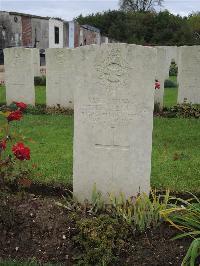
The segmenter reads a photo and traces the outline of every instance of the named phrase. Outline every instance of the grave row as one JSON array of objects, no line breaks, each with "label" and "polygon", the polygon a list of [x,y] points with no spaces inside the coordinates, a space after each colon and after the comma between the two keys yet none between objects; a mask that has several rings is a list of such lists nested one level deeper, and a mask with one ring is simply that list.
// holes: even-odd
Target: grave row
[{"label": "grave row", "polygon": [[[170,65],[173,59],[178,65],[178,103],[182,103],[185,101],[195,104],[200,104],[200,72],[199,68],[200,62],[200,46],[185,46],[181,47],[167,46],[163,47],[156,47],[156,72],[154,78],[159,80],[160,84],[161,84],[160,89],[155,90],[154,95],[154,102],[159,104],[162,108],[163,104],[164,88],[164,81],[168,78]],[[46,59],[47,63],[46,68],[47,79],[46,98],[47,106],[55,106],[59,105],[63,107],[73,109],[74,105],[74,95],[75,85],[74,80],[77,75],[77,67],[82,64],[82,57],[94,47],[89,45],[89,48],[85,49],[83,47],[75,49],[69,49],[65,48],[61,49],[47,49],[46,54]],[[15,48],[9,48],[4,51],[5,55],[6,99],[8,105],[13,101],[24,101],[35,106],[34,76],[39,75],[39,53],[38,49]],[[106,45],[103,45],[96,48],[102,51],[105,49]],[[79,57],[76,63],[74,59],[76,53]],[[154,86],[150,89],[154,90]]]},{"label": "grave row", "polygon": [[[117,194],[123,192],[127,198],[141,192],[149,193],[150,187],[151,156],[153,121],[154,97],[161,101],[164,88],[164,82],[172,57],[177,57],[179,68],[179,94],[178,98],[181,103],[185,97],[192,102],[200,101],[199,78],[200,50],[199,46],[178,48],[178,53],[172,49],[170,56],[165,48],[155,48],[124,44],[107,44],[99,46],[95,45],[81,47],[76,49],[47,49],[47,105],[52,106],[59,104],[65,107],[74,108],[73,189],[75,194],[79,200],[90,199],[94,185],[101,191],[106,200],[110,192]],[[34,86],[33,81],[34,73],[33,52],[29,49],[19,48],[5,49],[6,92],[8,104],[14,101],[23,101],[30,104],[34,104]],[[159,79],[162,84],[159,94],[154,94],[154,86],[155,78]]]}]

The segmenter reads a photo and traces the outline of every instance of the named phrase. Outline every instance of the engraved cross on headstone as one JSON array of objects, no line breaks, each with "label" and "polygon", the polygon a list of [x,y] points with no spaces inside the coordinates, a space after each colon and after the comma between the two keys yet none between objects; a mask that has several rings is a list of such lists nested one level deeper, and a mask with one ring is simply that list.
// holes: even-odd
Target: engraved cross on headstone
[{"label": "engraved cross on headstone", "polygon": [[106,144],[96,143],[95,146],[97,148],[107,149],[114,150],[128,150],[130,146],[128,145],[124,145],[116,144],[115,141],[115,132],[114,134],[115,127],[111,127],[112,131],[112,143],[110,144]]},{"label": "engraved cross on headstone", "polygon": [[117,144],[119,143],[115,141],[115,127],[111,127],[112,131],[112,140],[111,144],[107,144],[97,143],[95,144],[95,148],[99,149],[108,150],[106,151],[111,151],[112,164],[111,165],[112,168],[111,169],[112,181],[115,178],[114,173],[115,168],[115,164],[114,161],[115,163],[113,156],[114,158],[114,152],[117,151],[128,151],[130,147],[129,145],[123,145]]}]

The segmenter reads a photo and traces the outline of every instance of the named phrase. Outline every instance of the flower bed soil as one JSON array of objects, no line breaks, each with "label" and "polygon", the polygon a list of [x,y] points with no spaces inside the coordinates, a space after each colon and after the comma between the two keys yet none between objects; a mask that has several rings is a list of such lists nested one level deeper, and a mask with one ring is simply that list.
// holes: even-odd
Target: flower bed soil
[{"label": "flower bed soil", "polygon": [[[79,252],[72,239],[76,232],[73,224],[69,216],[70,211],[56,205],[55,202],[58,198],[32,194],[28,193],[24,194],[19,192],[17,194],[1,192],[0,197],[0,261],[13,259],[21,261],[35,260],[42,264],[46,262],[57,263],[60,265],[75,265],[75,258]],[[123,250],[120,256],[120,261],[119,265],[157,265],[161,266],[168,265],[181,265],[181,262],[189,246],[191,240],[180,240],[172,241],[171,239],[177,232],[165,224],[163,224],[156,229],[150,230],[143,234],[139,234],[132,237],[131,242],[127,246],[127,250]]]}]

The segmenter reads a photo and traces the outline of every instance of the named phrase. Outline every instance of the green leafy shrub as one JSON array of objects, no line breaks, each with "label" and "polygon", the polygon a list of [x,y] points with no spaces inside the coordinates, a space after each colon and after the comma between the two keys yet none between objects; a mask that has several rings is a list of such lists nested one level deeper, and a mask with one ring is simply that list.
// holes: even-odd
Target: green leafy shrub
[{"label": "green leafy shrub", "polygon": [[34,77],[34,85],[37,86],[46,86],[46,76],[38,76]]},{"label": "green leafy shrub", "polygon": [[78,234],[74,238],[75,243],[79,245],[81,249],[81,253],[78,257],[78,265],[107,265],[111,263],[117,262],[117,256],[120,252],[125,246],[130,232],[126,223],[120,222],[116,219],[106,214],[102,214],[97,217],[90,217],[86,218],[84,217],[80,219],[75,218],[76,228],[78,230]]},{"label": "green leafy shrub", "polygon": [[173,81],[169,79],[167,79],[166,81],[165,79],[164,87],[167,88],[176,88],[177,87],[177,83],[176,83]]},{"label": "green leafy shrub", "polygon": [[30,114],[36,115],[41,114],[62,114],[71,115],[73,114],[73,110],[71,109],[61,107],[58,105],[54,107],[48,107],[44,104],[37,104],[34,106],[28,105],[27,110],[26,108],[25,113]]},{"label": "green leafy shrub", "polygon": [[178,74],[178,67],[176,63],[174,62],[172,62],[170,68],[169,72],[169,76],[177,76]]},{"label": "green leafy shrub", "polygon": [[112,263],[117,263],[122,253],[128,252],[129,240],[135,234],[144,232],[144,231],[157,226],[162,222],[160,211],[166,209],[168,205],[169,191],[167,191],[165,195],[157,195],[156,191],[152,191],[150,196],[144,193],[135,197],[126,198],[122,193],[118,196],[111,194],[107,203],[104,202],[102,195],[94,186],[93,192],[91,198],[91,203],[85,201],[83,205],[74,199],[72,200],[67,199],[62,203],[56,202],[57,205],[71,212],[71,214],[68,214],[68,218],[75,225],[73,236],[73,238],[76,247],[78,243],[78,253],[75,259],[76,259],[78,265],[109,265]]},{"label": "green leafy shrub", "polygon": [[42,114],[46,114],[46,105],[38,104],[34,106],[30,105],[28,105],[27,109],[25,111],[26,114],[36,114],[34,115]]},{"label": "green leafy shrub", "polygon": [[178,104],[175,106],[171,107],[168,109],[166,109],[166,116],[169,117],[176,117],[191,118],[189,117],[199,118],[200,116],[200,105],[194,105],[187,103],[183,103],[185,104]]},{"label": "green leafy shrub", "polygon": [[[71,115],[75,112],[71,109],[61,107],[58,105],[54,107],[48,107],[44,104],[37,104],[34,106],[30,105],[29,104],[24,112],[26,114],[31,114],[35,115],[42,114],[62,114]],[[4,112],[8,109],[12,110],[16,110],[16,107],[12,104],[8,106],[4,105],[0,105],[0,111]]]}]

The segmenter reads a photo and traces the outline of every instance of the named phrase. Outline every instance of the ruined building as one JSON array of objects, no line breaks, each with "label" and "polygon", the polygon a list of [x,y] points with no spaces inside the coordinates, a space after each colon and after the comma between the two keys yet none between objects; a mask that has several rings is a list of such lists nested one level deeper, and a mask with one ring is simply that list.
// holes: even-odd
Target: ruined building
[{"label": "ruined building", "polygon": [[0,50],[9,47],[33,47],[41,49],[52,48],[61,48],[66,47],[73,48],[84,45],[95,44],[99,44],[103,41],[104,42],[108,42],[107,38],[103,38],[100,33],[100,30],[94,27],[87,25],[80,25],[74,21],[68,22],[61,19],[57,18],[44,17],[20,13],[12,12],[0,11]]}]

